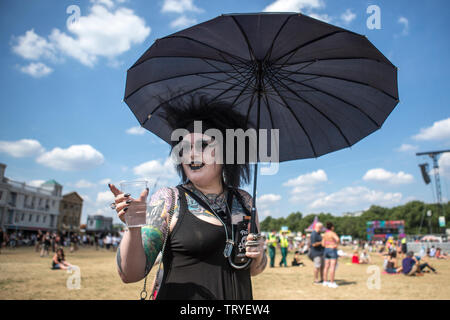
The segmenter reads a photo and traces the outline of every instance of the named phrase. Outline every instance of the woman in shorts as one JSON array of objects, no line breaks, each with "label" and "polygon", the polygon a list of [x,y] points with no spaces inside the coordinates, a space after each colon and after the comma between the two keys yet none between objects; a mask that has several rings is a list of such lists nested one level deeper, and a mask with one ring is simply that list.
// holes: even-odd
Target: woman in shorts
[{"label": "woman in shorts", "polygon": [[338,286],[335,282],[335,274],[337,259],[338,258],[337,249],[339,243],[339,239],[338,235],[334,231],[334,226],[331,222],[327,222],[326,225],[327,230],[323,236],[322,241],[322,245],[325,249],[324,250],[324,258],[325,262],[324,269],[324,280],[323,285],[332,288],[337,288]]}]

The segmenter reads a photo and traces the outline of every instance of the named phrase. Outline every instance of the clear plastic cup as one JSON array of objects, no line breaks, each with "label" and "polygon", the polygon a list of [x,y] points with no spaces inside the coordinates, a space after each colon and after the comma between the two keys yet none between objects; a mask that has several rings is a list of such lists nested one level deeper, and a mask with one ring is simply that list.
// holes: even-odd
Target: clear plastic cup
[{"label": "clear plastic cup", "polygon": [[[147,203],[147,199],[145,199],[140,205],[135,202],[129,207],[129,211],[125,212],[125,221],[128,228],[141,227],[147,225],[146,217]],[[130,194],[130,198],[131,198],[135,201],[139,199],[141,194],[148,186],[148,181],[144,180],[138,181],[127,181],[120,183],[120,190],[125,194]]]}]

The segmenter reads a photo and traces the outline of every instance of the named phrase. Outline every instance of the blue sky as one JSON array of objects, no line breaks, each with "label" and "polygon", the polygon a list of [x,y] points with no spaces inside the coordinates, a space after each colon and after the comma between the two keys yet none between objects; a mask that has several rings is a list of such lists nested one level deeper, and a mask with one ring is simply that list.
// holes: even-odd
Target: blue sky
[{"label": "blue sky", "polygon": [[[381,129],[353,146],[318,158],[281,163],[277,175],[258,177],[258,208],[261,218],[285,216],[298,210],[305,214],[327,212],[336,214],[367,209],[372,204],[391,207],[415,200],[435,202],[432,186],[423,183],[418,164],[432,161],[427,157],[416,157],[415,152],[450,149],[450,91],[448,54],[450,47],[447,32],[450,28],[448,1],[405,1],[257,0],[244,1],[170,0],[146,1],[142,0],[50,1],[0,1],[0,33],[1,67],[0,82],[2,94],[0,125],[0,162],[7,164],[6,177],[34,185],[53,178],[64,186],[63,193],[76,191],[85,199],[82,221],[90,214],[116,215],[106,206],[113,200],[106,183],[145,178],[152,180],[161,175],[161,183],[175,186],[179,181],[167,159],[170,148],[151,133],[139,129],[137,121],[123,100],[126,71],[156,39],[225,13],[272,11],[301,12],[364,35],[399,68],[398,75],[400,101]],[[439,158],[443,200],[449,201],[450,152]],[[371,4],[380,8],[381,29],[369,29],[366,23],[371,14],[366,11]],[[80,15],[76,27],[70,24],[77,12],[73,8],[79,8]]]}]

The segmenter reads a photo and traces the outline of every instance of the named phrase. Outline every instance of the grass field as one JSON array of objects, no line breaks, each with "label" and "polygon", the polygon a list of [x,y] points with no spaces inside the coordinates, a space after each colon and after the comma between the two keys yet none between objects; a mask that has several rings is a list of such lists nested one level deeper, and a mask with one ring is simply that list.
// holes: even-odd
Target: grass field
[{"label": "grass field", "polygon": [[[340,258],[335,280],[339,286],[336,290],[313,284],[313,263],[304,255],[303,260],[305,267],[295,267],[281,268],[276,264],[275,268],[268,268],[261,274],[253,278],[253,286],[254,298],[260,300],[353,299],[357,300],[386,299],[450,299],[450,260],[427,260],[438,270],[437,274],[427,273],[422,277],[406,277],[402,275],[389,275],[381,273],[382,258],[372,253],[373,265],[380,267],[380,288],[369,289],[367,283],[369,278],[373,280],[376,274],[367,272],[370,265],[351,265],[350,259]],[[3,248],[0,257],[0,299],[60,299],[137,300],[143,285],[143,281],[131,284],[123,284],[116,272],[115,252],[104,249],[83,248],[73,253],[65,250],[67,261],[80,268],[81,276],[80,289],[68,289],[66,282],[72,275],[64,270],[50,270],[52,255],[42,258],[31,248],[18,248],[13,250]],[[150,287],[155,270],[151,271],[148,285]],[[288,257],[289,266],[292,259],[291,253]],[[281,256],[277,251],[277,263]]]}]

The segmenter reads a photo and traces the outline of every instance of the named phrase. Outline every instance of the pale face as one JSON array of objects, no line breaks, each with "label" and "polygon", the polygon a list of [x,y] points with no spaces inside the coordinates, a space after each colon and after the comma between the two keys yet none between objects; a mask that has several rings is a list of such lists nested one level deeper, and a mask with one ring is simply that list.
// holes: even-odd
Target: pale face
[{"label": "pale face", "polygon": [[183,169],[188,179],[195,185],[204,187],[214,185],[221,182],[222,166],[220,159],[216,159],[216,154],[214,147],[213,141],[211,137],[200,133],[190,133],[183,138],[183,143],[190,143],[191,146],[189,154],[183,154],[182,161]]}]

